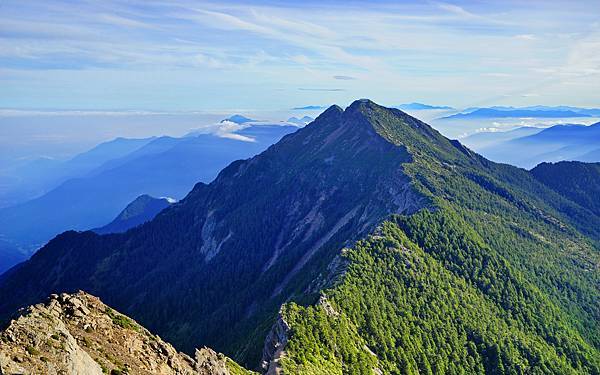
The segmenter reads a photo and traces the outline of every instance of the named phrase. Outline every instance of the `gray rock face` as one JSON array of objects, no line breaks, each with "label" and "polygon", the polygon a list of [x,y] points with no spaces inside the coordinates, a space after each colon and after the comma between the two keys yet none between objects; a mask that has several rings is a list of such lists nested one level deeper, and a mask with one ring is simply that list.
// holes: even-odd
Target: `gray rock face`
[{"label": "gray rock face", "polygon": [[289,338],[289,334],[290,328],[287,322],[283,318],[280,313],[276,322],[275,322],[265,340],[262,357],[261,364],[262,369],[264,370],[269,374],[279,374],[279,365],[278,363],[280,359],[284,354],[284,350]]},{"label": "gray rock face", "polygon": [[37,374],[100,375],[114,370],[129,374],[229,375],[228,360],[225,356],[207,348],[196,350],[195,359],[176,351],[172,346],[153,335],[134,321],[116,312],[103,304],[95,297],[80,292],[73,295],[66,294],[52,295],[46,303],[29,307],[0,334],[0,374]]},{"label": "gray rock face", "polygon": [[61,315],[82,318],[91,312],[81,300],[53,295],[47,306],[37,306],[30,308],[26,314],[11,322],[10,326],[2,333],[2,342],[0,346],[0,367],[5,374],[33,374],[37,373],[56,374],[64,373],[76,375],[102,375],[102,368],[82,347],[69,330],[66,324],[60,319]]},{"label": "gray rock face", "polygon": [[195,368],[198,373],[204,375],[229,375],[230,373],[228,369],[226,364],[225,357],[221,354],[217,353],[209,348],[205,347],[201,349],[197,349],[195,353],[195,357],[196,363]]}]

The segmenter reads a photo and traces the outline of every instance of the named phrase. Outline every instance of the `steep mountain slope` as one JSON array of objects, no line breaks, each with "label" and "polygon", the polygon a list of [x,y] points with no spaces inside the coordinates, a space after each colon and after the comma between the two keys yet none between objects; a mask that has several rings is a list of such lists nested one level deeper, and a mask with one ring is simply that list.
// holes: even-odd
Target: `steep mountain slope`
[{"label": "steep mountain slope", "polygon": [[288,133],[294,131],[297,127],[287,126],[269,126],[265,125],[240,130],[237,134],[248,137],[252,136],[252,142],[220,137],[210,134],[179,138],[161,137],[156,139],[130,154],[107,162],[85,176],[69,180],[42,196],[19,205],[0,210],[0,233],[26,253],[42,245],[57,234],[69,229],[78,230],[85,230],[103,225],[110,221],[132,200],[143,194],[181,198],[199,181],[210,182],[220,170],[233,160],[250,157],[262,151]]},{"label": "steep mountain slope", "polygon": [[46,303],[29,307],[0,334],[0,374],[105,374],[185,374],[212,375],[251,374],[227,358],[207,348],[195,349],[195,359],[178,352],[171,346],[129,318],[111,309],[95,297],[80,292],[72,295],[64,294],[51,296]]},{"label": "steep mountain slope", "polygon": [[531,170],[531,173],[540,181],[562,195],[577,203],[593,212],[597,215],[600,215],[600,163],[596,163],[568,162],[564,161],[556,163],[541,163]]},{"label": "steep mountain slope", "polygon": [[[286,304],[281,312],[290,336],[278,359],[279,369],[284,373],[319,374],[331,373],[385,374],[462,373],[475,374],[518,373],[584,374],[599,372],[598,350],[591,347],[569,324],[569,320],[546,301],[535,288],[493,254],[486,255],[475,241],[481,240],[468,235],[462,242],[440,228],[443,238],[431,238],[429,244],[419,245],[409,240],[400,223],[390,221],[383,224],[376,234],[344,251],[344,258],[350,265],[342,284],[324,292],[316,304],[304,307],[293,303]],[[440,255],[433,241],[454,240],[459,259],[464,260],[464,264],[450,263],[451,258]],[[469,274],[475,270],[481,274]]]},{"label": "steep mountain slope", "polygon": [[121,233],[151,220],[160,212],[176,201],[170,198],[155,198],[148,195],[141,195],[132,202],[110,223],[100,228],[93,229],[93,231],[99,234]]},{"label": "steep mountain slope", "polygon": [[188,352],[198,345],[208,345],[249,366],[285,370],[291,373],[387,373],[440,371],[471,372],[599,372],[598,245],[600,241],[600,217],[538,182],[528,171],[488,161],[456,142],[446,139],[428,125],[401,112],[360,99],[345,110],[333,105],[312,123],[290,135],[252,159],[231,163],[211,184],[197,184],[186,198],[163,211],[152,221],[123,234],[100,236],[91,232],[68,232],[58,236],[28,261],[0,278],[0,313],[5,314],[55,291],[83,289],[99,296]]}]

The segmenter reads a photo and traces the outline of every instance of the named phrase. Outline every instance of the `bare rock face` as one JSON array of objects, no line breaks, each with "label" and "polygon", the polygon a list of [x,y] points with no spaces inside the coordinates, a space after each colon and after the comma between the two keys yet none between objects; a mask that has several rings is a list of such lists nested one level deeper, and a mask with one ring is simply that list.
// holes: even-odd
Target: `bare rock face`
[{"label": "bare rock face", "polygon": [[199,374],[206,375],[229,375],[230,373],[227,367],[226,361],[225,357],[221,354],[217,353],[209,348],[205,347],[201,349],[197,349],[195,353],[196,365],[196,369]]},{"label": "bare rock face", "polygon": [[176,351],[172,346],[153,335],[134,321],[104,305],[98,298],[80,292],[76,294],[52,295],[46,303],[29,307],[15,320],[0,334],[0,374],[60,374],[83,375],[120,374],[202,374],[229,375],[228,358],[207,348],[197,350],[195,359]]},{"label": "bare rock face", "polygon": [[281,370],[280,368],[279,361],[285,354],[284,350],[289,338],[289,333],[290,329],[289,324],[285,321],[280,313],[277,320],[271,329],[265,340],[262,356],[261,367],[265,370],[267,374],[279,374]]}]

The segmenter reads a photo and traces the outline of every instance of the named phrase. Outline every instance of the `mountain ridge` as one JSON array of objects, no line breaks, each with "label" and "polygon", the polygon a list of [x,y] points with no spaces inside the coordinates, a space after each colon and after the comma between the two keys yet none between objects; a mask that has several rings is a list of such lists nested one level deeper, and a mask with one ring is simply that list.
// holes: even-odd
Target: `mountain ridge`
[{"label": "mountain ridge", "polygon": [[[537,181],[528,171],[490,161],[399,110],[382,107],[364,98],[344,109],[332,105],[315,120],[253,158],[230,163],[210,184],[198,183],[184,199],[162,212],[153,220],[124,234],[99,236],[91,232],[61,234],[20,267],[0,277],[0,315],[41,298],[53,290],[84,289],[97,295],[187,351],[201,342],[251,367],[260,364],[266,338],[280,311],[291,327],[281,365],[287,370],[328,368],[343,372],[367,373],[376,369],[390,373],[448,369],[478,372],[486,370],[587,372],[599,370],[597,290],[594,286],[600,217]],[[471,309],[489,315],[489,321],[466,314],[463,319],[447,319],[447,312],[468,301]],[[457,357],[465,362],[449,365],[447,359]],[[415,331],[415,338],[396,335]],[[17,287],[22,292],[18,297],[10,293]],[[323,293],[330,303],[320,303]],[[322,356],[309,353],[315,347]],[[404,284],[393,284],[402,276]]]}]

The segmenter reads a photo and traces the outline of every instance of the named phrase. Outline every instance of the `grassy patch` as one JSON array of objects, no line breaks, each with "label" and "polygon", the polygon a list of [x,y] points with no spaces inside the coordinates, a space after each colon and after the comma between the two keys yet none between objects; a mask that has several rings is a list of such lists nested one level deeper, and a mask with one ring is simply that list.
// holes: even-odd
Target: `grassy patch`
[{"label": "grassy patch", "polygon": [[114,324],[121,327],[126,329],[130,329],[135,331],[140,332],[140,327],[132,321],[132,320],[125,316],[117,313],[113,310],[109,308],[107,308],[105,312],[112,320],[113,324]]},{"label": "grassy patch", "polygon": [[39,350],[30,345],[29,344],[26,348],[26,351],[31,355],[37,355],[39,354]]}]

